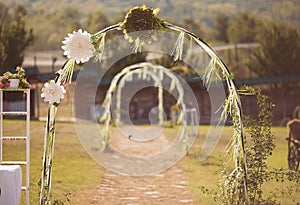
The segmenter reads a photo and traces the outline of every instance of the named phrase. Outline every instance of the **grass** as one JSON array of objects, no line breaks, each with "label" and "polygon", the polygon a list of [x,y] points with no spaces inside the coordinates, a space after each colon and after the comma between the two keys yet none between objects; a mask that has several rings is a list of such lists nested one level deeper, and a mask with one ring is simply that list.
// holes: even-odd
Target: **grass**
[{"label": "grass", "polygon": [[[57,114],[57,118],[62,118],[60,117],[67,118],[71,118],[73,115],[72,111],[73,105],[70,99],[68,100],[67,94],[65,97],[66,99],[61,101],[61,102],[59,106]],[[43,102],[43,100],[41,99],[39,99],[39,110],[36,110],[36,116],[38,112],[40,117],[46,118],[48,113],[48,103]],[[73,90],[73,87],[69,86],[69,89],[72,90]],[[40,86],[42,86],[41,84]]]},{"label": "grass", "polygon": [[[81,145],[77,137],[72,123],[56,123],[56,130],[57,128],[53,163],[52,194],[52,199],[65,199],[64,193],[70,192],[71,204],[82,204],[81,202],[92,200],[93,194],[95,190],[100,183],[103,169],[94,161],[90,158]],[[44,130],[45,122],[31,121],[31,145],[30,186],[30,204],[38,204],[39,196],[39,187],[38,183],[41,177],[42,165],[44,134]],[[3,156],[4,160],[25,160],[24,156],[25,142],[11,141],[5,141],[3,147],[4,154]],[[21,135],[20,131],[25,129],[25,122],[22,120],[5,120],[3,128],[4,130],[4,135]],[[25,204],[25,192],[22,192],[22,200],[21,205]],[[23,177],[25,174],[25,169],[23,169]]]},{"label": "grass", "polygon": [[[225,127],[222,137],[212,155],[206,160],[201,162],[198,159],[200,147],[202,143],[208,128],[207,126],[200,126],[200,133],[202,129],[202,134],[199,135],[190,152],[181,162],[181,165],[187,174],[189,183],[188,186],[192,193],[194,198],[195,204],[207,205],[216,204],[211,196],[204,195],[200,187],[203,186],[211,190],[217,190],[217,186],[224,157],[223,157],[225,148],[232,134],[232,129],[229,127]],[[264,197],[267,198],[269,197],[273,199],[275,198],[278,203],[283,204],[297,204],[300,200],[300,196],[297,192],[299,189],[297,184],[293,182],[277,182],[275,180],[268,182],[263,185]],[[288,172],[287,156],[288,150],[287,142],[285,138],[288,134],[285,127],[273,127],[272,130],[276,138],[274,141],[276,146],[272,154],[268,159],[268,164],[269,170],[276,168],[282,168]],[[287,192],[292,188],[293,192],[289,193]],[[285,190],[285,192],[281,191]]]},{"label": "grass", "polygon": [[221,156],[225,149],[232,134],[232,129],[225,127],[222,137],[220,140],[211,156],[207,159],[203,161],[199,161],[198,159],[201,146],[205,138],[209,128],[209,126],[200,126],[199,133],[200,133],[194,143],[192,148],[187,156],[181,161],[181,165],[187,174],[188,180],[188,186],[194,198],[195,204],[215,204],[215,203],[211,196],[203,195],[200,187],[204,186],[209,189],[215,189],[218,183],[218,179],[219,174],[222,169],[222,163]]},{"label": "grass", "polygon": [[[61,199],[65,198],[64,194],[68,192],[72,194],[70,198],[72,204],[85,204],[92,200],[94,194],[101,181],[103,170],[97,163],[90,158],[81,145],[76,135],[73,123],[67,123],[57,122],[57,127],[53,166],[52,191],[52,199]],[[209,189],[216,189],[216,185],[218,184],[219,174],[222,169],[223,157],[225,148],[232,134],[232,129],[225,126],[222,137],[212,155],[206,161],[199,161],[198,158],[200,147],[204,140],[210,126],[200,126],[200,133],[188,155],[181,160],[179,164],[186,173],[188,181],[188,188],[190,189],[196,204],[215,204],[211,196],[204,195],[199,187],[204,186]],[[44,122],[32,121],[31,126],[31,197],[30,204],[38,204],[38,197],[39,189],[38,182],[41,176],[44,133]],[[285,138],[287,131],[285,127],[274,127],[273,131],[276,137],[275,143],[276,147],[271,157],[269,157],[268,162],[270,168],[281,167],[287,170],[287,144]],[[272,192],[276,191],[276,200],[282,204],[296,204],[296,201],[300,201],[300,196],[295,193],[291,195],[283,195],[276,189],[287,189],[293,184],[286,182],[276,182],[272,181],[265,184],[264,189],[266,196],[272,196]],[[20,160],[24,159],[24,153],[21,149],[26,147],[22,142],[17,142],[5,141],[4,148],[4,159],[9,159]],[[3,128],[6,135],[19,135],[21,130],[25,130],[25,122],[22,120],[5,120]],[[25,205],[25,192],[23,192],[21,205]],[[172,129],[168,128],[168,132],[176,132],[176,129]]]}]

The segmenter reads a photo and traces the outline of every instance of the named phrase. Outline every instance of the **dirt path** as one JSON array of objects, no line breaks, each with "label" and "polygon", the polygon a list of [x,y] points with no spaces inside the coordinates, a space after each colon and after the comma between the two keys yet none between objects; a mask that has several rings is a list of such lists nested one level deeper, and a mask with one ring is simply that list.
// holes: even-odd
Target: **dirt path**
[{"label": "dirt path", "polygon": [[[175,166],[158,174],[147,176],[140,176],[136,177],[132,176],[123,176],[108,170],[104,171],[103,179],[92,200],[91,204],[112,205],[160,205],[193,204],[193,200],[187,187],[187,183],[185,175],[179,165],[175,165]],[[127,138],[123,135],[115,132],[113,135],[112,145],[116,147],[120,150],[127,150],[129,155],[130,152],[144,156],[150,153],[153,154],[157,151],[170,144],[170,139],[161,132],[161,135],[155,139],[141,145],[141,143]]]},{"label": "dirt path", "polygon": [[103,180],[99,187],[93,200],[92,199],[92,204],[115,205],[166,205],[173,204],[171,205],[182,204],[193,204],[193,201],[190,195],[190,193],[186,186],[186,180],[179,166],[175,166],[159,174],[153,176],[139,177],[122,176],[114,173],[110,171],[105,171]]}]

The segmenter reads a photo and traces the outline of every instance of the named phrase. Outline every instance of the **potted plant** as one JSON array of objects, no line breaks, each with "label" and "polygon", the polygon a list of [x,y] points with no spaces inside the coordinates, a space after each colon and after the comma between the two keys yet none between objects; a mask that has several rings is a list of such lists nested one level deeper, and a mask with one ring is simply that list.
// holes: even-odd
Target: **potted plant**
[{"label": "potted plant", "polygon": [[16,69],[15,73],[12,73],[8,71],[3,74],[0,78],[0,88],[11,88],[18,89],[16,88],[25,89],[30,87],[30,85],[27,81],[25,73],[25,71],[22,67],[18,66]]}]

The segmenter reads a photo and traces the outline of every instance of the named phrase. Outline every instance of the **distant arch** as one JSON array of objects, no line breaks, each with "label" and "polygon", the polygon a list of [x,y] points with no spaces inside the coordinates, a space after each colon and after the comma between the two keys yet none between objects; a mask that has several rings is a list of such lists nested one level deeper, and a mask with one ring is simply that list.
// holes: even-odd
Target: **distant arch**
[{"label": "distant arch", "polygon": [[[177,89],[179,95],[176,102],[180,107],[180,115],[179,119],[183,119],[185,118],[186,110],[186,106],[184,102],[184,90],[177,76],[168,69],[160,65],[155,65],[151,63],[147,62],[143,62],[126,67],[114,77],[106,94],[103,104],[105,111],[100,120],[105,123],[104,130],[105,128],[102,138],[102,142],[104,146],[108,145],[109,139],[109,126],[111,119],[111,114],[110,107],[111,109],[112,99],[113,93],[117,90],[117,112],[116,119],[117,125],[121,120],[120,112],[121,102],[121,91],[125,83],[126,79],[133,75],[138,74],[143,78],[150,76],[154,81],[155,86],[158,87],[158,104],[159,112],[158,116],[159,120],[159,125],[163,125],[164,120],[163,117],[163,91],[162,82],[165,75],[170,79],[170,91]],[[187,124],[185,120],[181,120],[179,123],[183,126],[183,130],[186,131]]]}]

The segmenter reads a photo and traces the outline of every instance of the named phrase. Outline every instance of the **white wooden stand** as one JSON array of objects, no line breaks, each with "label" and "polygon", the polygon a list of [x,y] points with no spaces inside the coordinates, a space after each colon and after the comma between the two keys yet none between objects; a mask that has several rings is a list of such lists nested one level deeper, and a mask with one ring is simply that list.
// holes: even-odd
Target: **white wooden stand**
[{"label": "white wooden stand", "polygon": [[[30,89],[0,89],[0,165],[22,165],[26,166],[26,175],[25,173],[26,179],[25,186],[22,186],[22,190],[26,191],[26,205],[29,205],[30,181]],[[5,140],[22,140],[26,141],[26,161],[3,161],[3,141]],[[3,117],[5,116],[25,116],[26,118],[26,136],[3,136]],[[4,100],[3,93],[5,92],[24,92],[25,95],[26,93],[26,111],[5,111],[4,108],[3,104]]]}]

